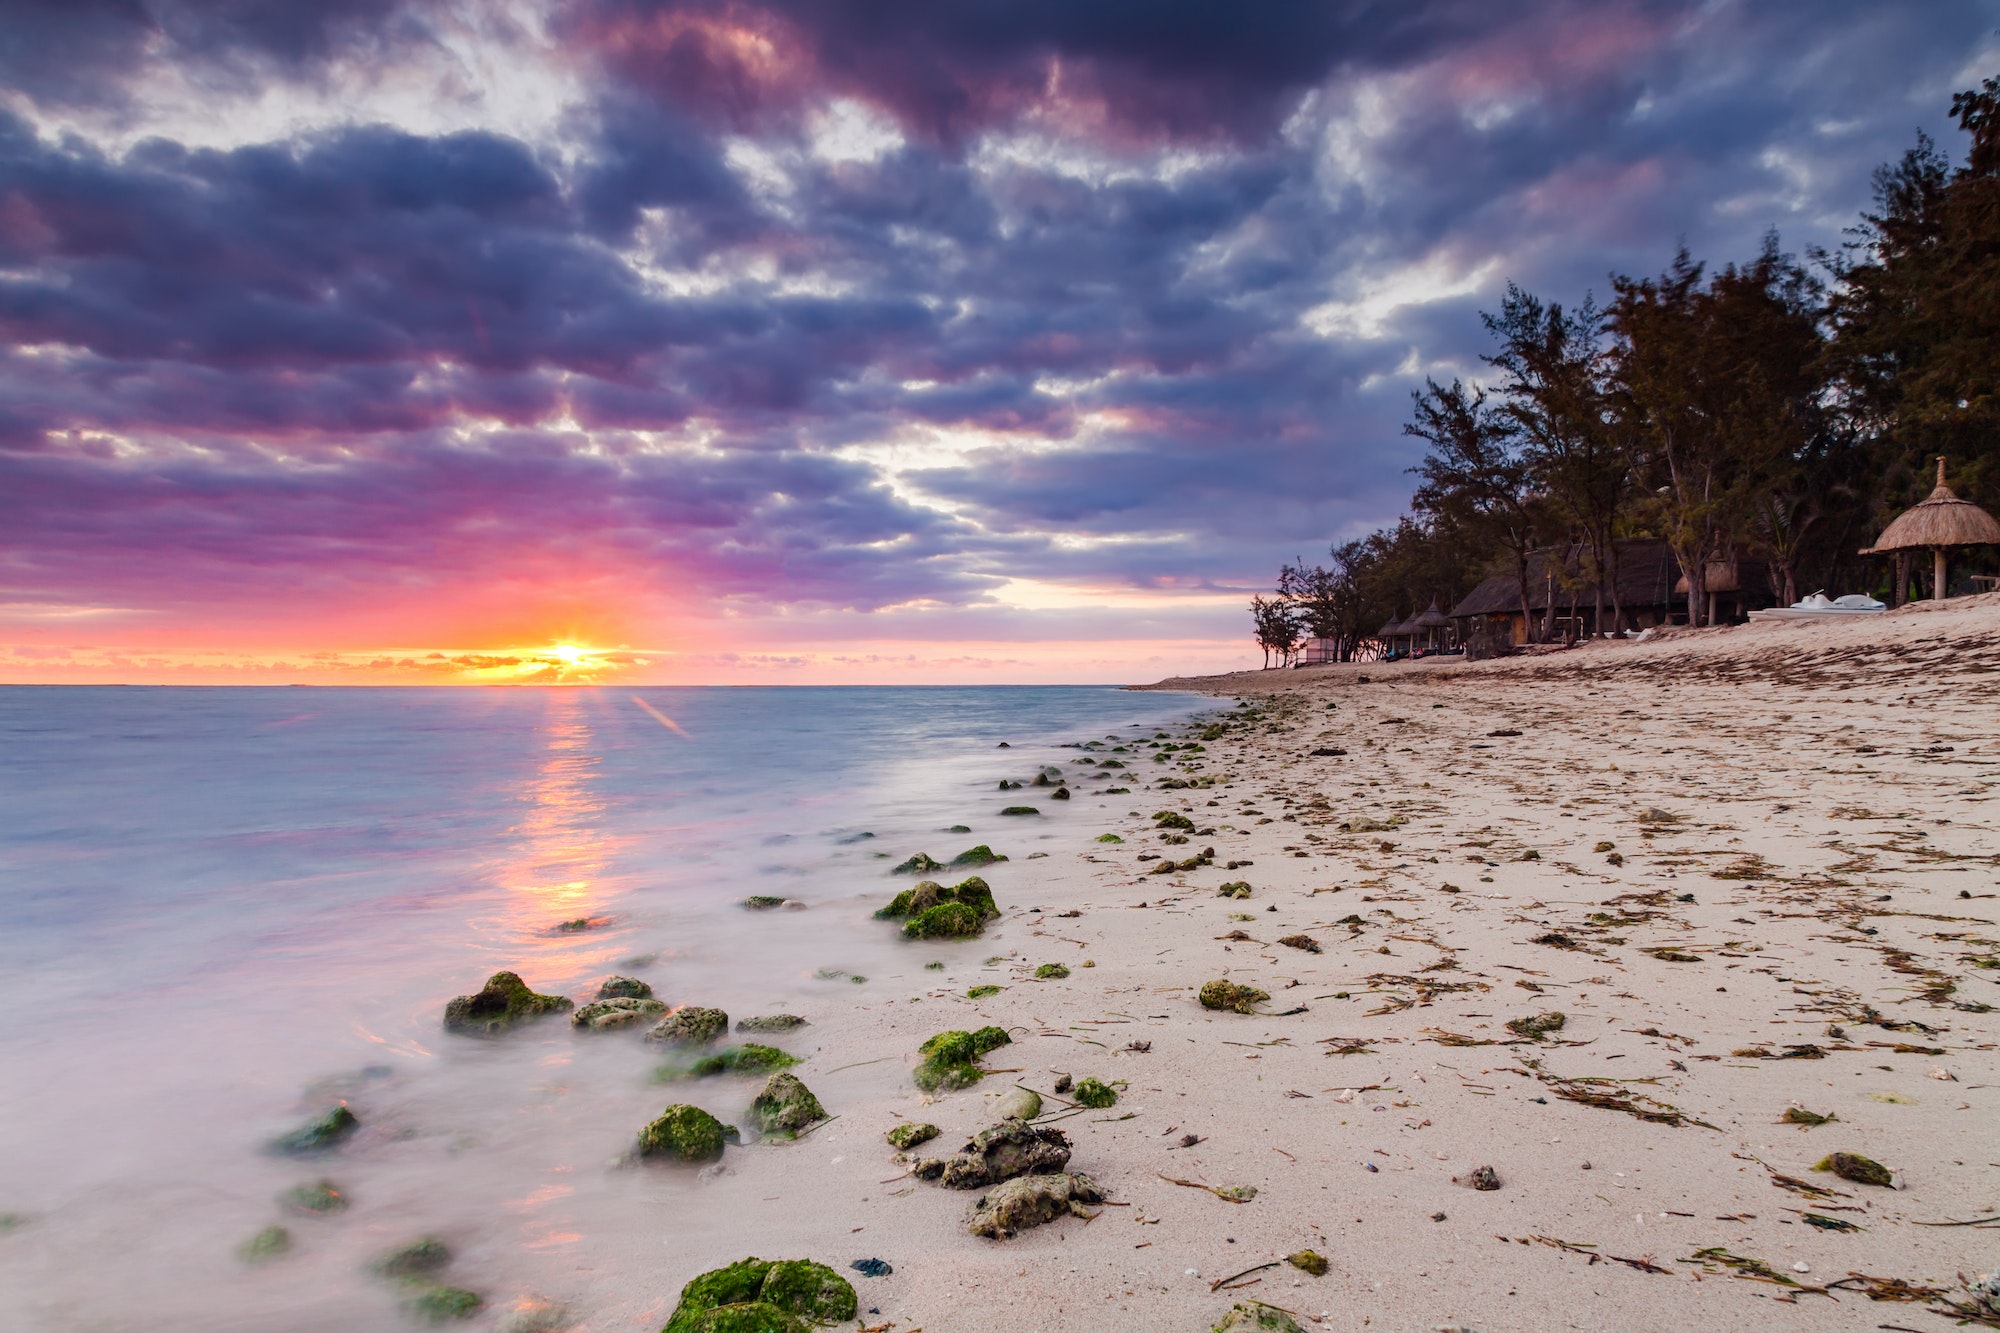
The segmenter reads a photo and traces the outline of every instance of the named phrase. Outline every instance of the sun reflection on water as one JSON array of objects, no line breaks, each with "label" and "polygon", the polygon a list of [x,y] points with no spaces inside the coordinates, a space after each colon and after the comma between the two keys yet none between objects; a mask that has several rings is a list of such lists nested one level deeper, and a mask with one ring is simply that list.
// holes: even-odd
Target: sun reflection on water
[{"label": "sun reflection on water", "polygon": [[551,966],[566,957],[576,962],[594,949],[590,930],[562,931],[562,923],[599,920],[614,892],[607,874],[624,839],[605,830],[606,804],[594,785],[602,761],[589,713],[597,698],[594,691],[551,691],[541,699],[545,712],[536,729],[545,749],[520,795],[525,811],[509,832],[511,851],[493,866],[492,878],[505,893],[501,927],[515,949],[526,945]]}]

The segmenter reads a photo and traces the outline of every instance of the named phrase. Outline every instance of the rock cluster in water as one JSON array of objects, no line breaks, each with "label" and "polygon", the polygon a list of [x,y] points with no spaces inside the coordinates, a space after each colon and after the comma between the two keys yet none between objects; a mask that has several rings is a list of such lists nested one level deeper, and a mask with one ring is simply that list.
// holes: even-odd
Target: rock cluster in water
[{"label": "rock cluster in water", "polygon": [[987,920],[998,919],[999,913],[991,889],[980,876],[969,876],[958,884],[948,887],[928,879],[900,893],[874,915],[883,919],[907,919],[903,932],[906,938],[965,938],[980,935]]},{"label": "rock cluster in water", "polygon": [[455,997],[445,1008],[444,1023],[446,1030],[482,1036],[497,1035],[517,1025],[553,1013],[571,1010],[574,1002],[565,997],[535,994],[515,972],[504,971],[492,975],[478,994]]}]

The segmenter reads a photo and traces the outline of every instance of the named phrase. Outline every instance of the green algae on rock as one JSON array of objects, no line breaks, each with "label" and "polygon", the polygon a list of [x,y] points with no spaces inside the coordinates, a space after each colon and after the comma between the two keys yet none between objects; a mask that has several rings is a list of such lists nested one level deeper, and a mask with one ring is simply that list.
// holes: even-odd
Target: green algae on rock
[{"label": "green algae on rock", "polygon": [[998,813],[1003,816],[1037,816],[1041,813],[1036,806],[1016,805],[1002,808]]},{"label": "green algae on rock", "polygon": [[424,1237],[378,1256],[371,1266],[378,1275],[395,1279],[422,1278],[440,1271],[450,1264],[452,1256],[448,1246],[434,1237]]},{"label": "green algae on rock", "polygon": [[419,1287],[403,1301],[403,1307],[413,1317],[432,1324],[441,1324],[449,1321],[471,1319],[485,1307],[484,1299],[471,1291],[439,1284]]},{"label": "green algae on rock", "polygon": [[937,1126],[927,1123],[913,1122],[895,1126],[884,1135],[889,1145],[901,1151],[906,1151],[937,1137],[940,1132]]},{"label": "green algae on rock", "polygon": [[784,906],[788,900],[784,897],[768,895],[753,895],[742,900],[742,905],[748,909],[761,911],[777,909]]},{"label": "green algae on rock", "polygon": [[1107,832],[1098,836],[1095,840],[1100,843],[1115,844],[1122,844],[1125,840],[1119,835]]},{"label": "green algae on rock", "polygon": [[280,1196],[280,1204],[289,1211],[304,1214],[325,1216],[345,1210],[349,1205],[349,1200],[330,1180],[321,1179],[313,1183],[300,1185]]},{"label": "green algae on rock", "polygon": [[1253,1015],[1255,1005],[1270,998],[1268,993],[1256,988],[1219,979],[1204,983],[1199,993],[1199,1000],[1203,1008]]},{"label": "green algae on rock", "polygon": [[618,997],[613,999],[596,1000],[579,1007],[572,1012],[571,1023],[576,1028],[593,1031],[609,1031],[652,1022],[668,1011],[668,1005],[654,998]]},{"label": "green algae on rock", "polygon": [[926,853],[918,852],[892,869],[891,874],[925,874],[944,868],[943,863],[937,861]]},{"label": "green algae on rock", "polygon": [[971,866],[981,866],[1008,861],[1008,857],[993,852],[987,844],[979,844],[959,854],[949,864],[954,867]]},{"label": "green algae on rock", "polygon": [[825,1108],[801,1080],[786,1071],[772,1074],[749,1108],[765,1134],[777,1137],[794,1137],[827,1117]]},{"label": "green algae on rock", "polygon": [[789,1031],[807,1025],[807,1020],[799,1016],[787,1014],[774,1014],[776,1015],[754,1016],[740,1020],[736,1025],[737,1032],[774,1032]]},{"label": "green algae on rock", "polygon": [[1025,1121],[1033,1120],[1041,1115],[1043,1107],[1041,1096],[1033,1090],[1018,1086],[1002,1096],[994,1108],[994,1113],[1002,1120],[1013,1119]]},{"label": "green algae on rock", "polygon": [[1047,963],[1037,967],[1033,975],[1037,979],[1045,980],[1056,979],[1067,979],[1070,974],[1068,967],[1060,963]]},{"label": "green algae on rock", "polygon": [[532,992],[515,972],[503,971],[492,975],[478,994],[453,998],[446,1007],[444,1021],[445,1030],[487,1036],[497,1035],[518,1024],[534,1020],[550,1013],[568,1011],[574,1004],[566,997],[543,995]]},{"label": "green algae on rock", "polygon": [[653,990],[649,983],[639,979],[625,976],[613,976],[606,979],[600,986],[594,998],[599,1001],[624,998],[629,999],[653,999]]},{"label": "green algae on rock", "polygon": [[807,1260],[767,1261],[752,1257],[693,1278],[683,1287],[678,1304],[660,1333],[802,1333],[814,1326],[854,1319],[859,1305],[852,1286],[829,1268]]},{"label": "green algae on rock", "polygon": [[360,1121],[343,1103],[315,1120],[274,1140],[270,1146],[271,1151],[284,1155],[299,1156],[329,1151],[359,1128]]},{"label": "green algae on rock", "polygon": [[1252,896],[1252,886],[1246,881],[1230,881],[1220,885],[1218,889],[1218,896],[1233,899],[1246,899]]},{"label": "green algae on rock", "polygon": [[965,992],[966,998],[975,1000],[985,998],[1003,991],[1004,987],[992,984],[982,984],[970,988]]},{"label": "green algae on rock", "polygon": [[237,1249],[237,1256],[243,1262],[252,1266],[267,1263],[289,1252],[292,1243],[289,1232],[282,1226],[273,1225],[263,1228]]},{"label": "green algae on rock", "polygon": [[676,1045],[705,1045],[713,1042],[729,1030],[729,1019],[727,1013],[718,1009],[695,1006],[687,1006],[675,1011],[646,1033],[647,1040]]},{"label": "green algae on rock", "polygon": [[638,1153],[642,1158],[669,1157],[686,1162],[708,1162],[722,1156],[726,1136],[724,1128],[716,1118],[700,1108],[684,1104],[667,1106],[660,1116],[641,1130],[638,1139]]},{"label": "green algae on rock", "polygon": [[1174,830],[1192,832],[1196,827],[1194,822],[1184,814],[1173,811],[1159,811],[1153,817],[1156,827],[1162,830]]},{"label": "green algae on rock", "polygon": [[1115,1105],[1118,1099],[1118,1094],[1114,1089],[1093,1076],[1085,1078],[1076,1084],[1072,1095],[1079,1104],[1092,1109],[1104,1109]]},{"label": "green algae on rock", "polygon": [[966,1225],[971,1234],[1004,1241],[1020,1232],[1069,1213],[1086,1218],[1095,1216],[1082,1205],[1103,1202],[1104,1194],[1088,1175],[1060,1173],[1018,1176],[994,1186],[973,1202]]},{"label": "green algae on rock", "polygon": [[992,1050],[1012,1042],[1007,1033],[996,1026],[989,1026],[973,1032],[951,1030],[934,1035],[918,1049],[922,1060],[913,1072],[917,1085],[926,1092],[962,1088],[977,1082],[983,1074],[975,1062]]},{"label": "green algae on rock", "polygon": [[723,1073],[761,1073],[785,1069],[800,1062],[799,1058],[783,1050],[753,1043],[747,1043],[740,1047],[731,1047],[696,1060],[686,1071],[692,1077],[705,1077]]},{"label": "green algae on rock", "polygon": [[961,903],[947,902],[926,909],[912,916],[903,927],[903,937],[910,939],[972,938],[982,934],[983,920],[976,909]]}]

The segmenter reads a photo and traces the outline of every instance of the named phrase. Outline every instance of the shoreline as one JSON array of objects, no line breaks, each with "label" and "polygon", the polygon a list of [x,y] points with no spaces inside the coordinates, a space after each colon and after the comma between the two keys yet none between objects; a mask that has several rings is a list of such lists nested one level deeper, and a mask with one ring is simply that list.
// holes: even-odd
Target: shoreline
[{"label": "shoreline", "polygon": [[[1116,1204],[1088,1223],[1067,1217],[1000,1243],[965,1234],[965,1194],[918,1184],[866,1232],[897,1274],[856,1286],[893,1329],[1210,1328],[1242,1297],[1269,1301],[1324,1329],[1689,1327],[1876,1328],[1886,1315],[1847,1275],[1900,1279],[1965,1297],[1957,1278],[1992,1270],[1993,1247],[1972,1229],[1916,1226],[2000,1212],[2000,1168],[1989,1163],[1999,1077],[1994,885],[2000,845],[1989,829],[2000,735],[1981,693],[2000,663],[2000,613],[1984,599],[1835,626],[1759,624],[1468,666],[1349,667],[1173,679],[1149,687],[1256,700],[1192,761],[1215,787],[1134,790],[1102,845],[1086,815],[1026,887],[1005,886],[992,946],[1017,970],[1065,961],[1064,981],[1011,980],[997,996],[885,1005],[834,1041],[847,1060],[901,1054],[942,1028],[1010,1027],[1004,1077],[926,1099],[897,1071],[848,1132],[849,1148],[898,1173],[879,1133],[900,1116],[937,1122],[948,1147],[985,1124],[1015,1083],[1048,1094],[1058,1073],[1125,1081],[1115,1109],[1062,1122],[1076,1144],[1069,1169],[1091,1174]],[[1197,823],[1187,850],[1214,845],[1215,866],[1156,876],[1136,856],[1163,851],[1149,815],[1168,808]],[[1195,991],[1220,977],[1276,996],[1251,1016],[1203,1010]],[[1835,1150],[1886,1164],[1901,1188],[1858,1186],[1812,1168]],[[1304,1247],[1331,1261],[1321,1279],[1273,1263]],[[1506,1024],[1554,1011],[1564,1026],[1531,1040]],[[1946,1327],[1920,1303],[1887,1306],[1899,1321]],[[1241,1205],[1174,1183],[1256,1188]],[[1779,1120],[1793,1106],[1838,1119],[1808,1130]],[[1461,1184],[1480,1165],[1498,1172],[1496,1191]],[[1248,901],[1217,897],[1220,882],[1250,883]]]}]

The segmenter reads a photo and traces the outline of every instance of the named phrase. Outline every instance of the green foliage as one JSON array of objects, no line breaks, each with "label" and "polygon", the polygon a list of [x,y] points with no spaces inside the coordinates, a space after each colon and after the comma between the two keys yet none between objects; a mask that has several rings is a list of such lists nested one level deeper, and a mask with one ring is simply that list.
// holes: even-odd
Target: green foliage
[{"label": "green foliage", "polygon": [[1034,974],[1035,978],[1043,980],[1058,979],[1065,979],[1070,976],[1070,971],[1065,965],[1058,963],[1048,963],[1036,967]]}]

